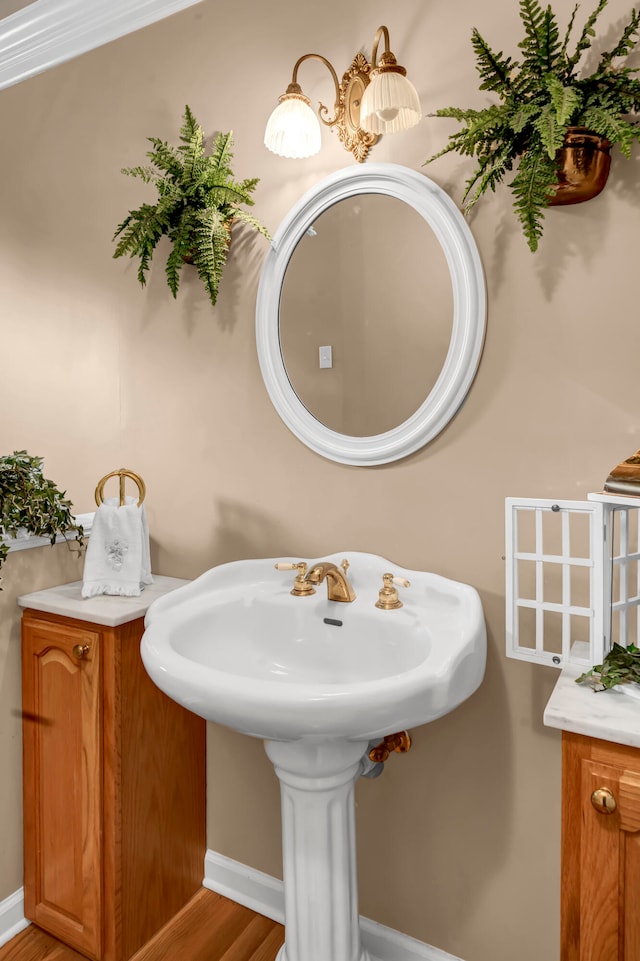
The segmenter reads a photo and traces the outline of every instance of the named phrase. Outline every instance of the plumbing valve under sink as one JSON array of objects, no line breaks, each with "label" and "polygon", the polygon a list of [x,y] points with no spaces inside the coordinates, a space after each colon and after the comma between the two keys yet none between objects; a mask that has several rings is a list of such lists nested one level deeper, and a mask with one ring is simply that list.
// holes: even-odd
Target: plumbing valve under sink
[{"label": "plumbing valve under sink", "polygon": [[386,735],[380,743],[369,750],[368,757],[373,763],[384,762],[389,758],[391,752],[404,753],[408,752],[411,747],[411,739],[408,731],[402,731],[390,735]]}]

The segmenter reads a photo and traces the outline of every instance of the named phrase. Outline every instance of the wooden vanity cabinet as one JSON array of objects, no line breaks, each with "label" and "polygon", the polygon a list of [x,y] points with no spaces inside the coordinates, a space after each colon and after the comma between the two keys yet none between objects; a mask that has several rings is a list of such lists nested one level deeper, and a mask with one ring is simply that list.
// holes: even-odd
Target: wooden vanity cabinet
[{"label": "wooden vanity cabinet", "polygon": [[561,961],[640,961],[640,749],[563,731]]},{"label": "wooden vanity cabinet", "polygon": [[28,609],[22,617],[24,836],[24,880],[25,916],[68,945],[95,961],[126,961],[189,900],[202,884],[205,845],[205,722],[177,705],[156,688],[144,670],[139,651],[143,617],[112,627]]}]

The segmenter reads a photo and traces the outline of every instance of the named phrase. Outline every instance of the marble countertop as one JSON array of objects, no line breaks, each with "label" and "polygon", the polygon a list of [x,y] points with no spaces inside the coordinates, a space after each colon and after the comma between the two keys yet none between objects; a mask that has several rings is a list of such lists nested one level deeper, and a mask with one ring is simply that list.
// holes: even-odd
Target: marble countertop
[{"label": "marble countertop", "polygon": [[635,747],[640,747],[640,701],[617,691],[595,692],[588,684],[576,684],[575,680],[585,669],[579,665],[569,664],[562,671],[544,712],[544,722],[546,726]]},{"label": "marble countertop", "polygon": [[154,583],[145,587],[140,595],[135,597],[101,595],[91,598],[81,598],[82,581],[75,582],[23,595],[18,598],[18,604],[23,608],[60,615],[112,627],[115,627],[144,616],[151,603],[163,595],[188,583],[188,580],[154,574]]}]

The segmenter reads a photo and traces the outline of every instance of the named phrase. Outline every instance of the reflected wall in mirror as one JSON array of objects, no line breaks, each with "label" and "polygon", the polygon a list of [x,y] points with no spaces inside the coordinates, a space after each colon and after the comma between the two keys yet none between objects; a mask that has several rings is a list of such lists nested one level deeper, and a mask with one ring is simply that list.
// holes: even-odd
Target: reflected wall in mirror
[{"label": "reflected wall in mirror", "polygon": [[[318,421],[336,432],[351,436],[373,436],[393,429],[416,412],[435,385],[446,358],[452,331],[453,305],[452,287],[445,256],[433,231],[420,214],[402,200],[381,194],[362,194],[341,201],[322,213],[299,241],[287,266],[280,305],[279,326],[282,355],[288,378],[302,404]],[[331,347],[331,368],[320,367],[319,348]]]},{"label": "reflected wall in mirror", "polygon": [[[465,220],[446,192],[421,174],[396,164],[369,164],[363,168],[341,170],[322,181],[297,203],[275,234],[261,274],[256,311],[256,337],[259,362],[267,391],[284,424],[310,449],[334,461],[363,467],[387,463],[414,453],[439,434],[459,409],[475,377],[483,347],[486,318],[485,283],[478,250]],[[335,368],[319,370],[318,347],[334,347]],[[421,341],[409,340],[419,329]],[[374,314],[379,327],[373,334]],[[394,290],[391,283],[402,274]]]}]

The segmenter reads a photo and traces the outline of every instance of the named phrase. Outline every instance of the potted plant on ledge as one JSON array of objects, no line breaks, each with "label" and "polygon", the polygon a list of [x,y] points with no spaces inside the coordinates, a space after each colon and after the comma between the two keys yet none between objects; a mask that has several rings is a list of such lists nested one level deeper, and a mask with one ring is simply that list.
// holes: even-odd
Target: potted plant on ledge
[{"label": "potted plant on ledge", "polygon": [[615,143],[626,158],[630,157],[632,146],[640,137],[640,126],[628,116],[640,109],[640,81],[633,76],[638,70],[620,62],[635,49],[640,25],[640,12],[633,11],[614,48],[601,54],[591,74],[580,69],[595,37],[595,25],[609,0],[600,0],[584,25],[574,46],[571,41],[578,5],[574,7],[567,28],[562,36],[552,7],[542,8],[536,0],[520,0],[519,7],[525,36],[518,45],[523,54],[519,60],[494,52],[475,27],[472,32],[472,43],[482,89],[495,94],[501,102],[481,109],[441,108],[434,116],[454,118],[463,128],[452,134],[446,147],[427,160],[426,164],[451,151],[475,158],[478,164],[466,184],[462,207],[467,214],[487,190],[494,191],[515,165],[517,171],[509,185],[513,194],[513,206],[531,250],[535,251],[542,235],[544,213],[547,206],[580,202],[598,194],[604,185],[609,169],[609,147]]},{"label": "potted plant on ledge", "polygon": [[83,547],[83,528],[76,521],[71,512],[71,503],[53,482],[42,475],[42,458],[30,456],[24,449],[0,457],[0,569],[10,549],[10,539],[19,537],[24,534],[48,538],[52,546],[61,535],[68,542],[71,537],[79,547]]},{"label": "potted plant on ledge", "polygon": [[154,250],[163,235],[173,244],[165,268],[168,285],[175,299],[179,288],[181,267],[186,263],[192,263],[204,285],[212,305],[216,303],[219,285],[226,262],[233,222],[244,222],[270,240],[269,233],[257,219],[242,209],[240,205],[253,205],[252,193],[259,182],[257,178],[234,181],[231,167],[233,140],[232,132],[219,134],[215,139],[210,155],[205,153],[203,130],[186,105],[178,148],[154,137],[147,138],[154,148],[146,154],[151,164],[122,169],[123,173],[155,185],[158,195],[156,204],[144,204],[129,213],[116,230],[113,239],[119,238],[113,257],[139,257],[138,280],[144,286]]}]

